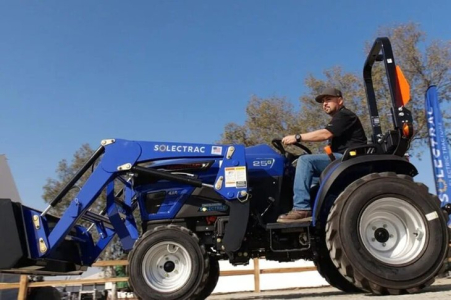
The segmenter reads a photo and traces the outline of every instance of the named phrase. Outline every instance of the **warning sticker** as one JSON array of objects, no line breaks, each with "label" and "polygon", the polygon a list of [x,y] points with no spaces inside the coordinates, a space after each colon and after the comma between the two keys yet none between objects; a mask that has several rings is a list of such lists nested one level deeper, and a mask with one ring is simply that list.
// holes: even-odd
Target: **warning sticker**
[{"label": "warning sticker", "polygon": [[225,168],[225,187],[246,188],[247,184],[246,167],[242,166],[240,167],[231,167]]}]

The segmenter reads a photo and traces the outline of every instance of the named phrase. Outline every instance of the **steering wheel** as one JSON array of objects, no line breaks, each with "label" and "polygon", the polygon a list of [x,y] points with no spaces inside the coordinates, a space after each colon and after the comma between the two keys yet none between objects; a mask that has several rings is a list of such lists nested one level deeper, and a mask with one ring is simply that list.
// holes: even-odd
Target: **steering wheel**
[{"label": "steering wheel", "polygon": [[[286,150],[283,144],[281,139],[273,139],[271,142],[274,147],[282,154],[284,155],[288,154],[293,155],[295,155]],[[312,154],[312,151],[308,148],[300,143],[297,142],[293,144],[290,144],[300,148],[301,149],[306,153],[308,154]]]}]

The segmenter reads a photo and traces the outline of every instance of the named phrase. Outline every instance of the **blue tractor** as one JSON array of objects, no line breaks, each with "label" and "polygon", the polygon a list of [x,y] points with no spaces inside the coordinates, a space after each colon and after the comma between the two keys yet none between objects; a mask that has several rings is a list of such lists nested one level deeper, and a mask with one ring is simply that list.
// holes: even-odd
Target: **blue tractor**
[{"label": "blue tractor", "polygon": [[[406,107],[406,84],[395,63],[388,38],[377,38],[364,64],[364,77],[373,133],[371,143],[365,146],[347,150],[341,159],[333,161],[322,174],[318,185],[312,188],[313,215],[311,221],[296,223],[276,223],[278,215],[289,210],[292,203],[292,195],[295,155],[286,151],[280,140],[273,140],[273,146],[214,145],[167,142],[145,142],[116,139],[105,140],[85,165],[43,212],[4,199],[0,199],[0,269],[2,273],[45,275],[80,274],[93,264],[115,235],[119,237],[123,250],[129,253],[127,270],[131,287],[139,299],[204,299],[212,293],[219,278],[219,260],[226,260],[235,265],[247,264],[252,257],[283,262],[305,259],[313,261],[321,275],[333,286],[345,292],[367,291],[377,294],[395,294],[416,292],[432,284],[436,275],[443,271],[448,251],[449,236],[447,224],[450,207],[442,207],[436,196],[430,194],[426,186],[412,181],[418,170],[404,157],[413,134],[411,113]],[[372,78],[373,64],[384,63],[392,102],[393,128],[383,135],[381,129]],[[48,214],[84,175],[88,178],[61,217]],[[94,213],[91,207],[98,204],[101,193],[106,194],[106,204],[101,213]],[[306,156],[311,151],[299,143]]]}]

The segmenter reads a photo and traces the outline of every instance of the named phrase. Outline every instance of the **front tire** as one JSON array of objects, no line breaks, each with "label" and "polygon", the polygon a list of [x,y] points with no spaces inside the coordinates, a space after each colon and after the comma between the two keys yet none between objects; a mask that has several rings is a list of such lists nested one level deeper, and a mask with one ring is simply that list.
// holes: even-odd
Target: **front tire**
[{"label": "front tire", "polygon": [[411,177],[392,173],[374,173],[357,180],[346,188],[337,199],[329,214],[326,229],[327,246],[332,260],[339,272],[358,287],[376,294],[399,294],[416,292],[433,283],[435,277],[442,267],[446,258],[448,246],[448,240],[447,221],[441,211],[437,197],[430,195],[425,185],[414,183]]},{"label": "front tire", "polygon": [[134,292],[140,299],[154,300],[196,299],[204,288],[209,275],[210,266],[209,259],[204,246],[200,244],[198,237],[192,232],[184,227],[173,225],[156,226],[152,231],[147,232],[138,240],[129,256],[129,264],[128,268],[129,282]]},{"label": "front tire", "polygon": [[195,300],[203,300],[210,296],[211,294],[214,290],[218,282],[220,274],[220,268],[219,263],[217,259],[213,257],[210,257],[210,264],[209,275],[207,280],[203,288],[200,292],[195,298]]}]

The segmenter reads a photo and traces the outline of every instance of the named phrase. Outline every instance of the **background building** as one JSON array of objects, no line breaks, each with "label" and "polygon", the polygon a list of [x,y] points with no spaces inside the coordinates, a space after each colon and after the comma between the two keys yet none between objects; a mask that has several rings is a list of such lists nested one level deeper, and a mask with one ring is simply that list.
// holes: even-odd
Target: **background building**
[{"label": "background building", "polygon": [[[0,198],[10,199],[17,202],[21,202],[20,196],[15,183],[5,155],[0,153]],[[0,300],[8,300],[17,299],[18,289],[12,290],[0,290]],[[15,275],[0,274],[0,282],[19,282],[19,277],[21,276]]]}]

